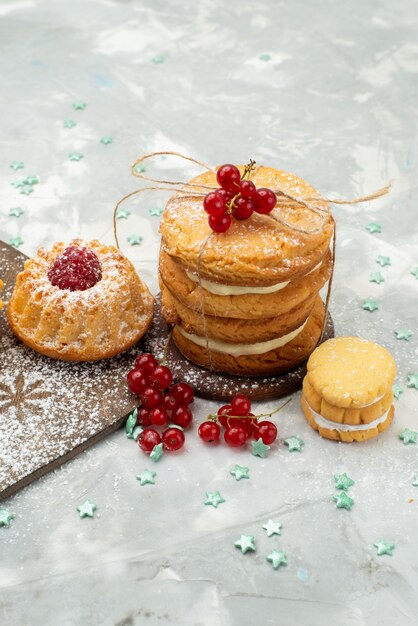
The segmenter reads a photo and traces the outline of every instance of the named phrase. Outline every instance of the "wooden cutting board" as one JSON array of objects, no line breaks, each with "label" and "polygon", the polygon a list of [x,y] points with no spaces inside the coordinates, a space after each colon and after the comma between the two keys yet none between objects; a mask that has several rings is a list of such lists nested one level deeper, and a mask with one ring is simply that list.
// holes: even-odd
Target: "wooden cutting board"
[{"label": "wooden cutting board", "polygon": [[[13,334],[7,324],[6,307],[0,313],[0,501],[67,461],[102,439],[118,428],[137,404],[137,399],[128,391],[125,378],[139,349],[138,345],[127,352],[112,359],[91,363],[70,363],[47,358],[26,347]],[[22,268],[27,257],[5,243],[0,242],[0,277],[5,281],[5,287],[0,296],[7,306],[15,281],[16,275]]]}]

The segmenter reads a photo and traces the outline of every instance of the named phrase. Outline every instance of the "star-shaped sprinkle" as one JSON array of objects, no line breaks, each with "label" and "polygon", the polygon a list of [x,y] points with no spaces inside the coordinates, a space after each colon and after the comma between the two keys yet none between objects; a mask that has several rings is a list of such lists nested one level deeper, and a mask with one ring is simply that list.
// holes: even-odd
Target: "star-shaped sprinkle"
[{"label": "star-shaped sprinkle", "polygon": [[269,519],[268,520],[262,527],[262,528],[266,530],[268,538],[269,537],[273,535],[281,535],[281,531],[282,525],[280,522],[274,522],[273,520]]},{"label": "star-shaped sprinkle", "polygon": [[380,224],[379,223],[371,222],[366,226],[366,229],[371,233],[380,233],[382,232],[382,228]]},{"label": "star-shaped sprinkle", "polygon": [[259,55],[259,60],[266,62],[271,60],[271,55],[267,53],[263,53]]},{"label": "star-shaped sprinkle", "polygon": [[103,136],[100,140],[100,142],[104,145],[108,145],[112,143],[113,143],[113,138],[109,136]]},{"label": "star-shaped sprinkle", "polygon": [[20,217],[24,212],[24,210],[20,207],[9,208],[9,216]]},{"label": "star-shaped sprinkle", "polygon": [[382,255],[379,255],[376,259],[376,263],[377,263],[382,267],[389,266],[391,265],[391,261],[390,257]]},{"label": "star-shaped sprinkle", "polygon": [[285,552],[281,550],[273,550],[266,558],[272,565],[275,570],[277,570],[281,565],[285,566],[288,565],[287,557]]},{"label": "star-shaped sprinkle", "polygon": [[19,236],[12,238],[9,241],[9,245],[16,247],[18,247],[24,243],[24,240]]},{"label": "star-shaped sprinkle", "polygon": [[125,209],[117,209],[116,215],[116,219],[126,219],[130,216],[131,212]]},{"label": "star-shaped sprinkle", "polygon": [[338,475],[334,475],[335,484],[335,488],[340,490],[347,491],[353,484],[354,486],[354,482],[347,473],[345,473]]},{"label": "star-shaped sprinkle", "polygon": [[234,546],[241,549],[242,554],[246,554],[249,551],[255,551],[256,549],[255,543],[254,536],[248,535],[250,536],[242,535],[241,535],[240,539],[235,542]]},{"label": "star-shaped sprinkle", "polygon": [[140,245],[143,241],[143,237],[135,234],[128,236],[127,239],[128,243],[132,246],[136,245]]},{"label": "star-shaped sprinkle", "polygon": [[412,480],[412,486],[417,487],[418,487],[418,475],[414,475],[413,479]]},{"label": "star-shaped sprinkle", "polygon": [[362,308],[371,312],[373,312],[379,309],[379,307],[376,301],[372,298],[369,298],[364,300],[362,304]]},{"label": "star-shaped sprinkle", "polygon": [[418,389],[418,374],[411,374],[413,375],[408,375],[407,383],[407,387],[409,388],[413,388]]},{"label": "star-shaped sprinkle", "polygon": [[303,440],[297,436],[292,436],[284,440],[285,445],[288,447],[289,452],[295,451],[302,452],[302,448],[304,444]]},{"label": "star-shaped sprinkle", "polygon": [[409,341],[412,336],[412,331],[409,330],[404,328],[402,328],[393,332],[398,340],[402,340]]},{"label": "star-shaped sprinkle", "polygon": [[87,499],[84,503],[83,503],[77,507],[77,511],[79,512],[80,518],[83,518],[88,517],[92,518],[94,517],[94,513],[97,507],[96,504]]},{"label": "star-shaped sprinkle", "polygon": [[39,183],[39,177],[35,175],[28,175],[25,180],[25,183],[29,185],[35,185]]},{"label": "star-shaped sprinkle", "polygon": [[77,152],[73,152],[69,154],[68,157],[70,161],[75,161],[77,162],[83,159],[83,155],[81,153]]},{"label": "star-shaped sprinkle", "polygon": [[411,271],[411,275],[412,275],[416,278],[418,279],[418,267],[415,268],[415,269]]},{"label": "star-shaped sprinkle", "polygon": [[160,64],[164,63],[165,59],[165,56],[161,54],[155,56],[150,60],[155,64]]},{"label": "star-shaped sprinkle", "polygon": [[395,548],[395,544],[384,540],[381,540],[373,544],[374,546],[377,550],[377,554],[378,556],[387,555],[392,556],[392,553]]},{"label": "star-shaped sprinkle", "polygon": [[249,468],[245,466],[241,466],[237,464],[230,470],[230,474],[234,476],[237,481],[241,480],[242,479],[248,479],[250,478],[249,473]]},{"label": "star-shaped sprinkle", "polygon": [[264,444],[261,438],[257,439],[259,440],[254,441],[251,443],[252,447],[252,453],[254,456],[258,456],[264,459],[267,452],[270,448],[271,447],[265,444]]},{"label": "star-shaped sprinkle", "polygon": [[15,171],[19,169],[23,169],[24,167],[24,163],[21,161],[12,161],[9,167]]},{"label": "star-shaped sprinkle", "polygon": [[0,526],[7,527],[9,527],[10,523],[15,517],[15,515],[7,510],[2,508],[0,508]]},{"label": "star-shaped sprinkle", "polygon": [[404,446],[411,443],[415,444],[417,441],[418,432],[412,430],[407,428],[406,428],[399,434],[399,438],[403,441]]},{"label": "star-shaped sprinkle", "polygon": [[137,418],[138,410],[136,407],[128,416],[125,425],[125,430],[128,435],[132,435],[132,434],[137,422]]},{"label": "star-shaped sprinkle", "polygon": [[18,179],[12,182],[11,184],[14,188],[18,188],[23,186],[27,184],[27,182],[26,178],[20,178],[22,179]]},{"label": "star-shaped sprinkle", "polygon": [[342,492],[338,494],[333,496],[333,498],[336,503],[336,508],[343,508],[349,511],[350,511],[352,507],[354,504],[354,500],[344,491],[342,491]]},{"label": "star-shaped sprinkle", "polygon": [[369,282],[373,282],[380,285],[381,283],[385,281],[385,279],[381,272],[372,272],[369,276]]},{"label": "star-shaped sprinkle", "polygon": [[399,399],[400,395],[404,392],[404,390],[398,383],[394,383],[393,388],[393,393],[395,398],[398,399]]},{"label": "star-shaped sprinkle", "polygon": [[141,486],[148,484],[155,484],[155,482],[156,472],[145,469],[142,473],[136,476],[137,480],[139,480]]},{"label": "star-shaped sprinkle", "polygon": [[150,459],[151,459],[155,462],[157,462],[162,458],[164,453],[163,450],[163,443],[161,443],[154,446],[150,454]]},{"label": "star-shaped sprinkle", "polygon": [[87,106],[86,102],[78,101],[76,102],[74,102],[73,105],[72,104],[74,110],[85,110]]},{"label": "star-shaped sprinkle", "polygon": [[32,185],[25,184],[21,186],[19,192],[21,194],[27,195],[27,196],[31,194],[34,190]]},{"label": "star-shaped sprinkle", "polygon": [[159,207],[153,207],[149,209],[149,214],[152,216],[161,216],[164,211],[164,209]]},{"label": "star-shaped sprinkle", "polygon": [[204,503],[206,505],[210,505],[214,507],[215,508],[217,508],[220,503],[224,503],[226,501],[225,500],[221,495],[219,491],[215,491],[217,492],[206,492],[207,497]]},{"label": "star-shaped sprinkle", "polygon": [[126,435],[129,437],[127,438],[131,438],[136,441],[140,434],[143,432],[144,428],[138,425],[139,426],[135,426],[135,427],[130,435]]},{"label": "star-shaped sprinkle", "polygon": [[71,119],[66,119],[68,120],[64,120],[63,125],[64,128],[71,129],[75,127],[76,126],[76,122],[75,121]]},{"label": "star-shaped sprinkle", "polygon": [[136,172],[141,173],[145,172],[146,170],[145,166],[141,163],[139,164],[137,164],[134,169],[135,169]]}]

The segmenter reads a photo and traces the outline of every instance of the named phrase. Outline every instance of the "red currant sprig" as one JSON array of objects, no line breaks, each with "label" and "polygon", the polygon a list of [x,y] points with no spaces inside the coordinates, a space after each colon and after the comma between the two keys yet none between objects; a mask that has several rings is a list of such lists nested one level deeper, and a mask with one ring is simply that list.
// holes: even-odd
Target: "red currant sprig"
[{"label": "red currant sprig", "polygon": [[171,370],[166,365],[160,365],[154,356],[149,353],[143,353],[136,358],[134,368],[127,374],[127,381],[130,391],[139,397],[141,401],[137,414],[137,425],[146,427],[139,436],[137,441],[140,448],[147,453],[151,452],[155,446],[162,442],[165,450],[169,451],[178,450],[183,446],[185,439],[183,431],[175,427],[170,427],[162,432],[161,436],[155,427],[164,426],[170,422],[184,430],[191,426],[193,418],[189,405],[193,402],[194,394],[193,389],[187,384],[183,382],[173,384],[173,378]]},{"label": "red currant sprig", "polygon": [[273,210],[277,202],[276,194],[271,189],[265,188],[257,189],[254,183],[248,178],[256,162],[251,160],[244,170],[242,177],[237,167],[231,164],[222,165],[217,172],[217,181],[220,186],[218,190],[209,192],[205,197],[203,203],[204,209],[209,215],[208,222],[211,229],[217,233],[222,233],[228,230],[232,222],[232,217],[238,220],[246,220],[255,212],[262,214],[268,214]]},{"label": "red currant sprig", "polygon": [[290,400],[290,399],[270,413],[257,415],[250,412],[251,406],[250,400],[245,394],[238,394],[232,398],[231,404],[220,407],[216,415],[212,414],[207,416],[207,421],[203,422],[199,427],[198,433],[201,439],[208,443],[215,443],[220,440],[221,432],[220,424],[224,429],[224,439],[227,444],[232,447],[239,447],[244,446],[249,438],[257,440],[261,438],[264,444],[268,445],[272,443],[276,440],[278,432],[274,423],[263,418],[271,417],[285,406]]}]

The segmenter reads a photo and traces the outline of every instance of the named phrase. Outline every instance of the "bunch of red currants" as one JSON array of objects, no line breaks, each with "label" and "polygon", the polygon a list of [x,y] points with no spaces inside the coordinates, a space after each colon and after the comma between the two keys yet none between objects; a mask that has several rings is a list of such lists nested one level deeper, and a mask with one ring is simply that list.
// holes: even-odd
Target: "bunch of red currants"
[{"label": "bunch of red currants", "polygon": [[200,438],[207,443],[214,443],[219,441],[221,434],[221,425],[224,429],[224,439],[227,444],[232,447],[239,447],[244,446],[249,438],[260,439],[267,445],[273,443],[277,437],[277,428],[273,422],[266,420],[259,421],[257,416],[251,413],[251,405],[250,400],[245,394],[238,394],[232,398],[231,404],[222,406],[218,411],[216,416],[212,416],[206,421],[201,424],[198,431]]},{"label": "bunch of red currants", "polygon": [[224,164],[217,170],[217,181],[221,188],[210,192],[205,196],[203,204],[205,211],[209,214],[208,222],[211,229],[217,233],[226,232],[232,223],[232,217],[238,220],[246,220],[255,212],[262,214],[268,214],[273,210],[277,202],[276,194],[269,188],[257,188],[251,180],[244,178],[251,169],[251,165],[247,166],[242,178],[237,166],[230,164]]},{"label": "bunch of red currants", "polygon": [[[169,451],[178,450],[183,446],[185,439],[183,429],[187,429],[191,425],[193,418],[189,405],[193,402],[194,396],[193,389],[187,384],[183,382],[173,384],[173,378],[171,370],[167,367],[159,364],[154,356],[149,353],[143,353],[136,358],[134,368],[127,374],[127,381],[130,391],[140,397],[141,405],[137,414],[137,424],[144,428],[137,440],[140,448],[149,454],[157,444],[162,443],[165,450]],[[153,426],[159,426],[163,427],[169,423],[175,425],[163,431],[162,436]]]}]

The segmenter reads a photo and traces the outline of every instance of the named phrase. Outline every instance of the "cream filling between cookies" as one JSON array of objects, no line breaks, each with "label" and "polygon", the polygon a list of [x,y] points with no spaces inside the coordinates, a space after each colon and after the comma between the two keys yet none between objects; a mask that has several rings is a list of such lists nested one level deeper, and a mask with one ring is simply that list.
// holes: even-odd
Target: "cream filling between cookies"
[{"label": "cream filling between cookies", "polygon": [[187,333],[184,329],[177,325],[175,326],[183,336],[192,342],[200,346],[214,351],[231,355],[236,357],[246,355],[257,355],[262,354],[283,346],[293,340],[303,329],[307,323],[307,319],[302,325],[292,332],[272,340],[249,344],[234,344],[214,339],[206,338],[201,336]]},{"label": "cream filling between cookies", "polygon": [[[265,287],[237,286],[218,283],[201,278],[200,283],[205,290],[215,294],[223,296],[234,295],[259,294],[269,294],[284,289],[292,281],[285,281]],[[199,276],[185,269],[185,271],[189,279],[196,283],[199,283]],[[317,270],[322,265],[322,261],[306,274],[307,276]]]},{"label": "cream filling between cookies", "polygon": [[305,399],[305,403],[306,402],[314,418],[315,423],[321,428],[325,428],[329,430],[334,430],[346,432],[355,431],[359,431],[368,430],[374,428],[386,420],[388,414],[391,408],[391,407],[380,417],[367,424],[350,424],[338,423],[327,419],[313,409]]}]

